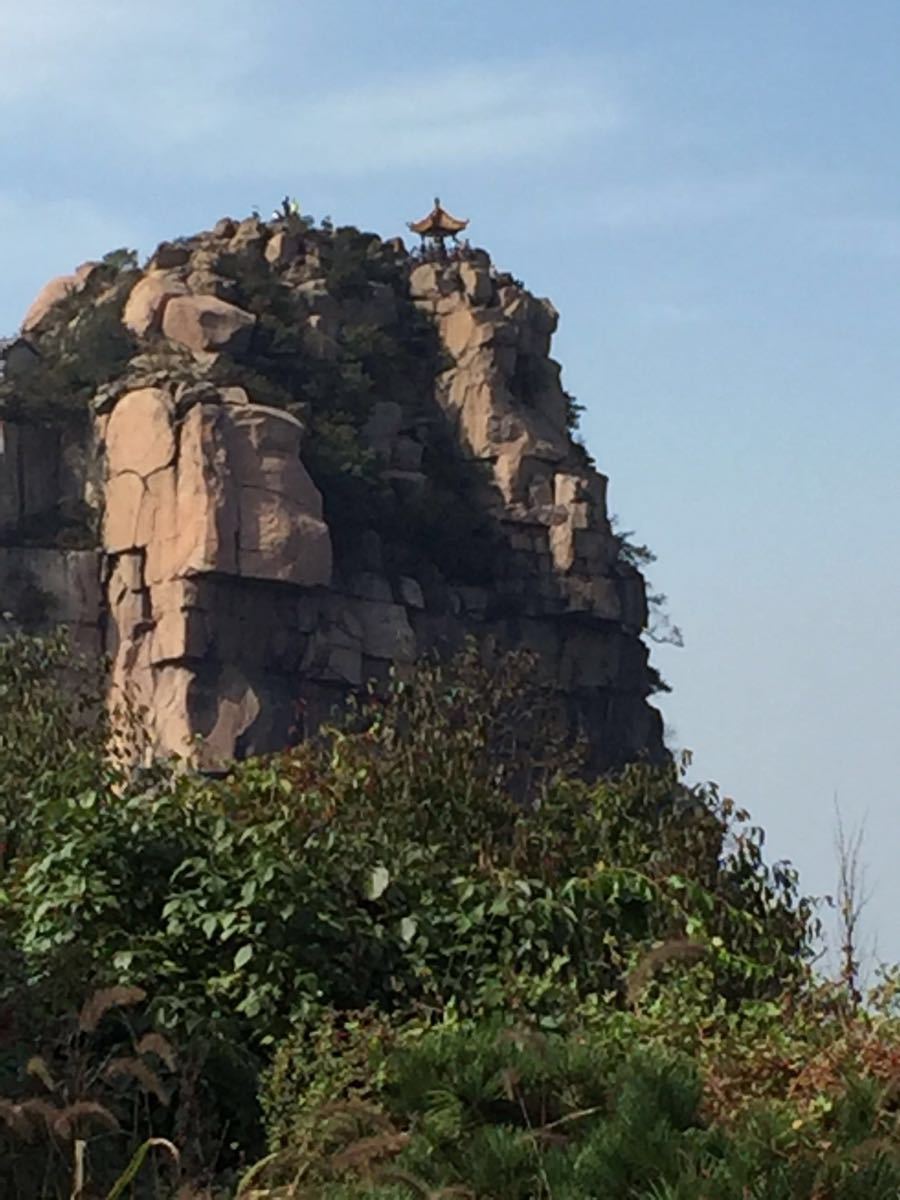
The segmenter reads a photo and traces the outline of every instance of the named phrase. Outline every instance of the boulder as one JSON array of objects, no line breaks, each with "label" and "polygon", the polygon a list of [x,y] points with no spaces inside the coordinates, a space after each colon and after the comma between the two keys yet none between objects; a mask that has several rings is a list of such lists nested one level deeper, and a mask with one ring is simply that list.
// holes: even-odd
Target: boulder
[{"label": "boulder", "polygon": [[328,585],[331,578],[332,559],[330,534],[322,516],[322,498],[299,458],[303,425],[287,413],[257,404],[226,409],[228,460],[231,476],[238,491],[238,572],[244,576],[290,582],[302,586]]},{"label": "boulder", "polygon": [[190,249],[186,246],[171,242],[163,242],[157,248],[150,260],[149,267],[164,270],[185,266],[191,255]]},{"label": "boulder", "polygon": [[252,216],[239,222],[229,242],[229,248],[233,251],[238,252],[248,249],[261,248],[268,238],[269,232],[265,224],[259,218]]},{"label": "boulder", "polygon": [[489,268],[464,261],[459,268],[459,276],[466,296],[471,303],[478,305],[489,303],[492,297],[493,289]]},{"label": "boulder", "polygon": [[165,336],[195,352],[210,351],[226,351],[238,354],[248,346],[256,320],[255,316],[232,304],[213,296],[201,295],[197,296],[177,296],[170,299],[163,314],[162,327]]},{"label": "boulder", "polygon": [[439,265],[434,263],[423,263],[413,269],[409,279],[409,290],[412,298],[428,298],[437,292],[440,269]]},{"label": "boulder", "polygon": [[130,293],[123,314],[123,322],[128,329],[138,337],[143,337],[160,329],[165,308],[169,300],[176,296],[187,294],[188,288],[182,281],[163,272],[151,272],[139,280]]},{"label": "boulder", "polygon": [[87,262],[78,267],[74,273],[55,278],[44,285],[28,310],[22,322],[22,332],[27,333],[38,328],[53,309],[71,294],[81,292],[87,285],[100,265],[95,262]]},{"label": "boulder", "polygon": [[329,584],[331,576],[331,540],[322,515],[322,499],[299,457],[303,426],[288,413],[249,403],[243,390],[236,388],[238,403],[194,403],[185,414],[177,446],[172,421],[173,402],[162,389],[143,389],[122,397],[109,419],[106,431],[107,460],[109,465],[103,535],[105,549],[112,554],[139,547],[146,549],[146,579],[152,587],[186,576],[211,573],[311,586]]},{"label": "boulder", "polygon": [[262,489],[283,495],[301,506],[313,516],[322,517],[322,499],[301,461],[300,450],[304,427],[297,418],[283,410],[256,404],[243,404],[226,410],[225,423],[228,452],[228,466],[238,486]]},{"label": "boulder", "polygon": [[373,601],[359,601],[358,611],[363,627],[363,653],[369,657],[388,660],[397,663],[411,663],[415,660],[416,643],[415,636],[408,620],[406,609],[403,605]]},{"label": "boulder", "polygon": [[27,333],[37,328],[51,310],[74,291],[74,276],[68,275],[55,278],[47,283],[40,291],[25,315],[21,327],[23,332]]},{"label": "boulder", "polygon": [[408,607],[421,611],[426,607],[422,588],[416,580],[410,577],[403,576],[398,581],[399,600]]},{"label": "boulder", "polygon": [[297,236],[282,230],[275,233],[267,243],[264,253],[267,261],[275,268],[286,266],[295,260],[299,254],[300,242]]}]

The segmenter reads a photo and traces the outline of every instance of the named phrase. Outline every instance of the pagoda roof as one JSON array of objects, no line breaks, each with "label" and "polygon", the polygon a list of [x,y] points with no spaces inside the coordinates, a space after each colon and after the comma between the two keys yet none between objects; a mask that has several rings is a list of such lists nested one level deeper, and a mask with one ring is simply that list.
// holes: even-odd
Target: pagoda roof
[{"label": "pagoda roof", "polygon": [[409,228],[415,233],[425,236],[444,236],[457,234],[466,228],[469,223],[468,219],[459,219],[448,213],[440,204],[440,200],[436,198],[433,210],[424,218],[419,221],[409,223]]}]

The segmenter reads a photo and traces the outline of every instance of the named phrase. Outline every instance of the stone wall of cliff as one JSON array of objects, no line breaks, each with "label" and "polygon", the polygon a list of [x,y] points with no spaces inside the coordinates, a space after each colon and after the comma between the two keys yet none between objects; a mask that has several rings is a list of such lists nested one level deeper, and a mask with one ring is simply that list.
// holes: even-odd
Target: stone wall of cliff
[{"label": "stone wall of cliff", "polygon": [[46,286],[29,311],[0,389],[0,607],[33,626],[67,622],[85,647],[110,657],[110,694],[140,707],[154,751],[189,755],[212,769],[244,754],[276,749],[314,729],[349,692],[432,651],[447,653],[473,635],[488,654],[511,647],[530,647],[573,724],[589,737],[596,769],[664,752],[645,645],[646,599],[642,576],[624,561],[606,512],[606,481],[573,437],[571,406],[549,349],[558,314],[479,252],[426,262],[393,243],[350,229],[316,229],[296,217],[271,222],[222,220],[210,231],[160,246],[142,270],[126,260],[91,264]]}]

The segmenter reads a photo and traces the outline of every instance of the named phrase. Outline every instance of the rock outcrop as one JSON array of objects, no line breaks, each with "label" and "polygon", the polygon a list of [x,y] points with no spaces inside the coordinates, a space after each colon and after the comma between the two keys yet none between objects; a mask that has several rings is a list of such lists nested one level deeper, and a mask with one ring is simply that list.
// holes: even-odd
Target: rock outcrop
[{"label": "rock outcrop", "polygon": [[[97,388],[81,419],[62,426],[21,411],[0,426],[0,606],[39,623],[60,619],[77,630],[81,642],[109,655],[111,697],[141,710],[153,751],[190,756],[207,768],[222,768],[236,756],[278,748],[314,729],[349,692],[432,651],[449,652],[473,635],[489,654],[512,646],[532,649],[572,722],[588,734],[596,769],[664,752],[642,631],[647,619],[643,577],[624,561],[605,509],[606,481],[572,437],[571,405],[549,351],[558,313],[475,251],[429,262],[356,230],[314,229],[294,218],[268,222],[221,220],[211,232],[160,246],[146,267],[91,297],[92,305],[113,303],[131,344],[129,359]],[[45,287],[22,326],[43,362],[50,362],[73,323],[71,304],[96,276],[96,263]],[[87,517],[77,546],[59,541],[60,515],[74,508]]]}]

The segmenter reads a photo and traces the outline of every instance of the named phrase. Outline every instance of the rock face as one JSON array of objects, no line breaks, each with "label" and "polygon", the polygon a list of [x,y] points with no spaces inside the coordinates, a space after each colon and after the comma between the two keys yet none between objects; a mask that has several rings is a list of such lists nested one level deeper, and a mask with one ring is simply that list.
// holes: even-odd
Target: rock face
[{"label": "rock face", "polygon": [[50,311],[74,293],[78,293],[84,290],[97,267],[97,263],[89,262],[83,264],[71,275],[57,277],[46,284],[32,303],[22,322],[22,333],[28,333],[38,329],[44,322]]},{"label": "rock face", "polygon": [[[172,397],[163,387],[128,392],[118,400],[105,426],[107,476],[102,546],[110,574],[107,590],[113,690],[153,715],[155,745],[164,752],[190,753],[195,732],[207,735],[203,762],[216,766],[235,754],[237,741],[260,715],[262,704],[225,643],[211,704],[203,688],[195,705],[191,687],[205,672],[203,662],[222,647],[233,605],[222,580],[231,580],[235,595],[263,597],[246,584],[283,584],[300,591],[329,585],[333,561],[329,531],[322,518],[322,500],[300,459],[302,425],[285,412],[249,403],[233,404],[211,391],[178,419]],[[254,618],[248,609],[245,629],[227,633],[234,647],[248,636]],[[269,619],[263,609],[255,617],[264,628]]]},{"label": "rock face", "polygon": [[254,323],[254,318],[236,306],[213,295],[175,297],[166,306],[163,318],[163,331],[168,338],[194,351],[240,350],[248,344]]},{"label": "rock face", "polygon": [[160,271],[153,271],[144,276],[132,289],[123,313],[123,322],[137,337],[144,337],[159,330],[168,301],[174,297],[187,294],[187,286],[177,278]]},{"label": "rock face", "polygon": [[[0,606],[18,612],[23,594],[53,601],[32,623],[61,619],[111,658],[110,701],[142,711],[150,752],[183,755],[216,770],[237,756],[279,748],[314,729],[350,691],[434,650],[447,653],[474,635],[486,651],[530,647],[573,724],[588,734],[596,769],[664,753],[642,633],[646,620],[644,581],[625,561],[606,516],[606,481],[574,440],[558,365],[549,356],[557,311],[492,266],[483,250],[436,262],[411,258],[400,242],[253,218],[160,247],[128,294],[120,320],[138,342],[128,368],[99,391],[88,423],[76,434],[20,419],[0,426]],[[41,515],[80,504],[95,514],[96,543],[68,549],[39,529]],[[85,278],[85,270],[46,287],[27,316],[40,353],[51,353],[41,336]],[[352,443],[349,466],[334,457]]]}]

